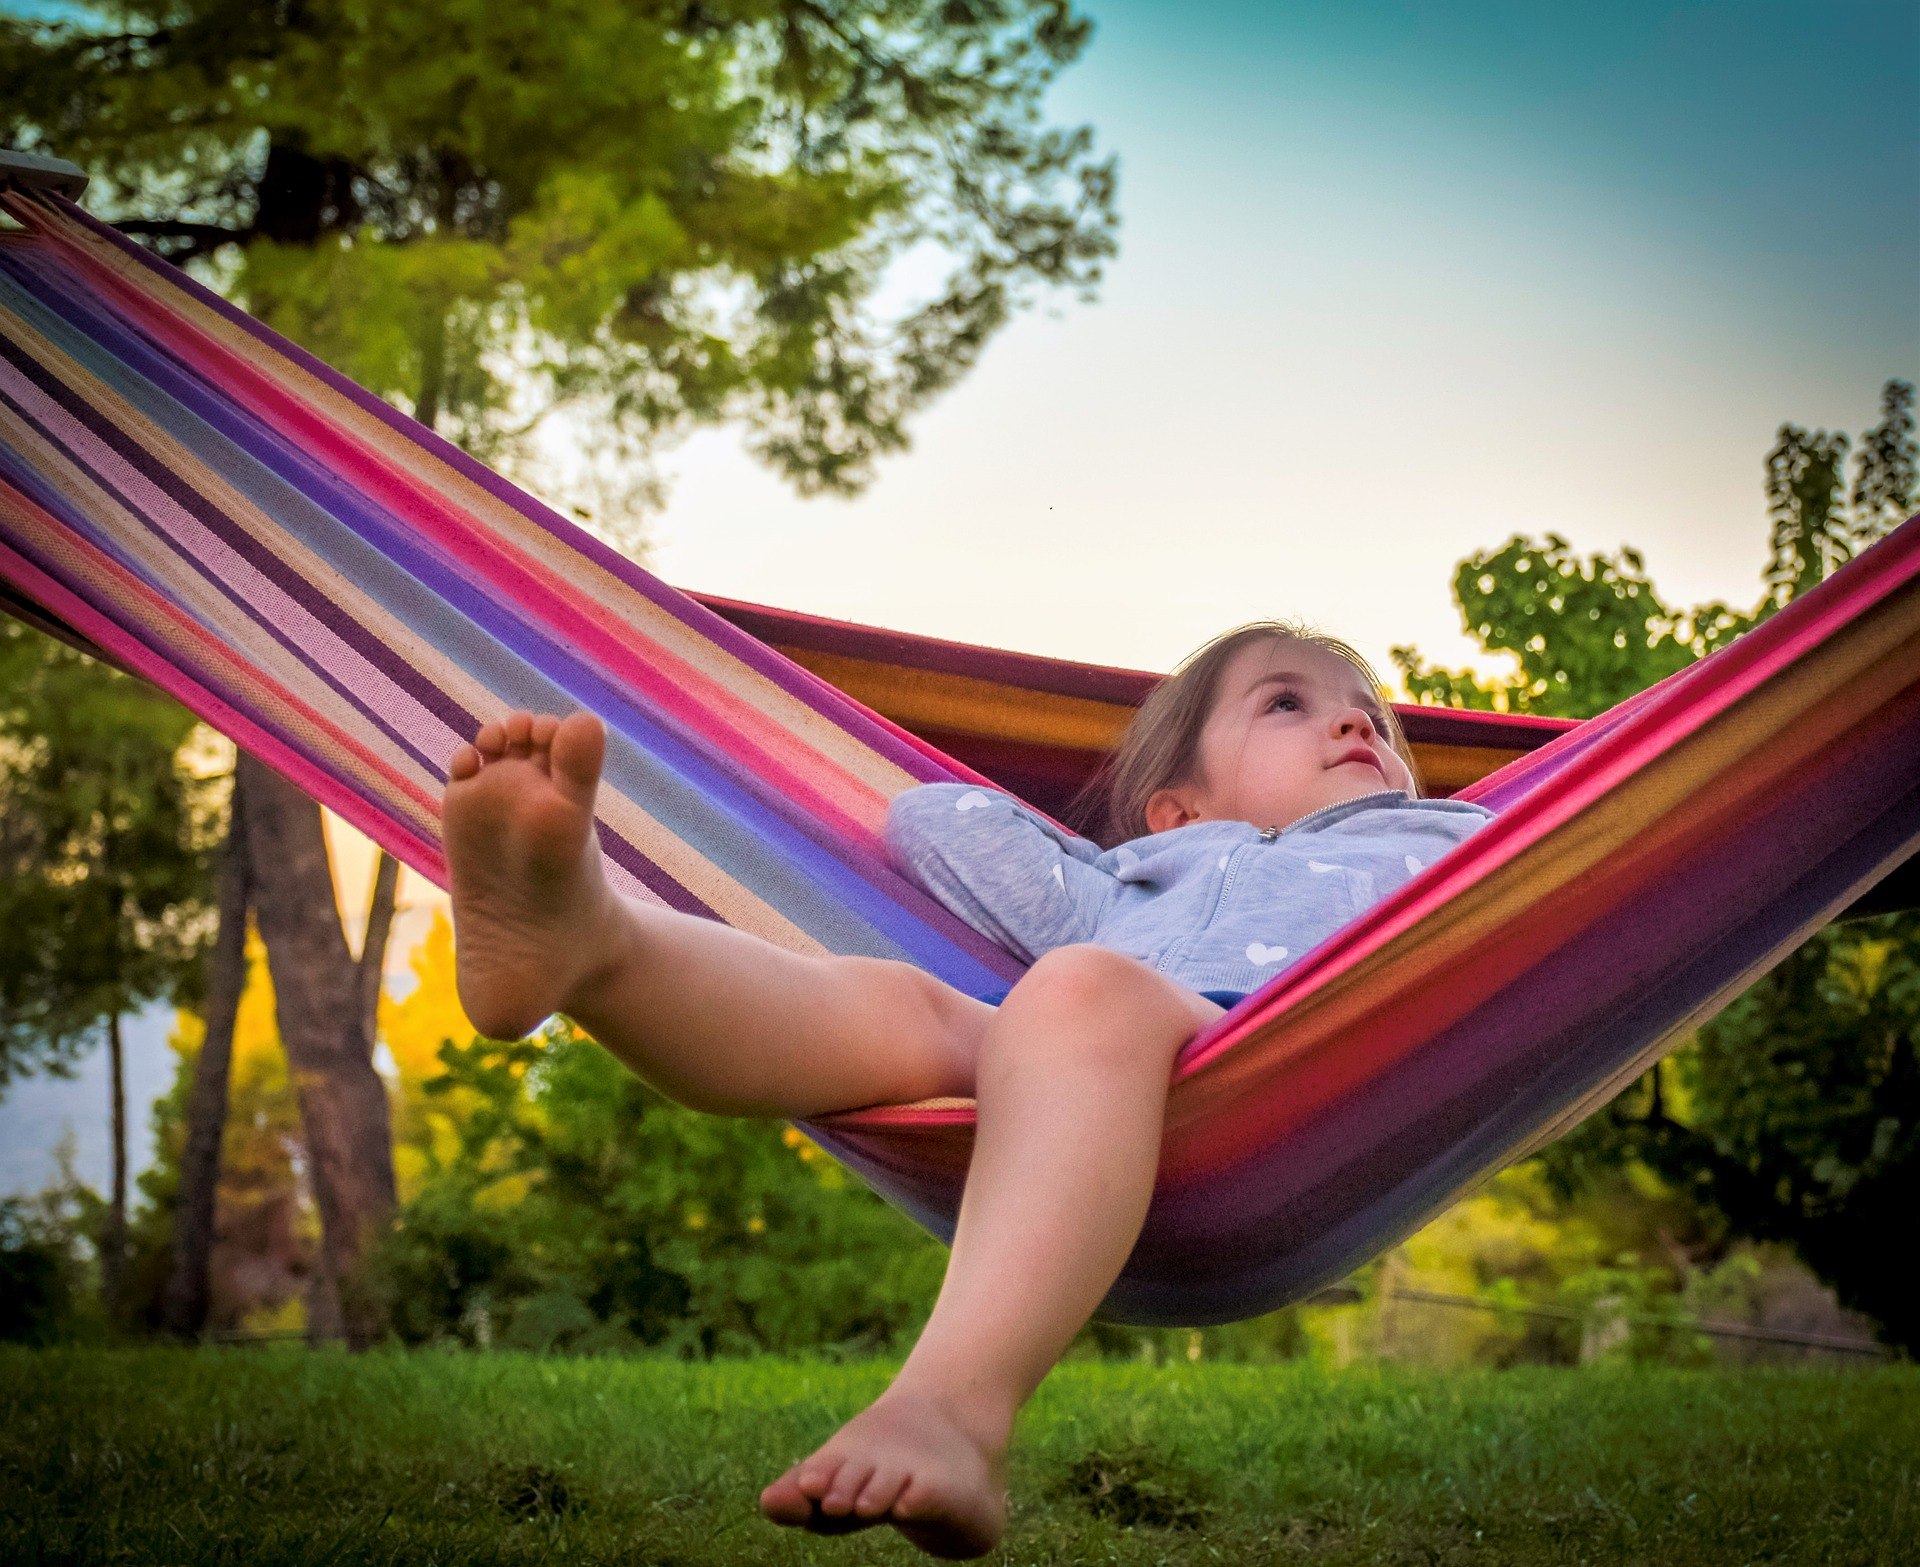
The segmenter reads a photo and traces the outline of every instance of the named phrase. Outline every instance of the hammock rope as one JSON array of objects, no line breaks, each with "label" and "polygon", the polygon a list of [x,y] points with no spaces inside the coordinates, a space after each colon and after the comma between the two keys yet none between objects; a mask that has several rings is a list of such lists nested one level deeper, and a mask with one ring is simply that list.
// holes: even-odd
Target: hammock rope
[{"label": "hammock rope", "polygon": [[[26,232],[0,234],[0,578],[6,603],[152,681],[442,886],[437,809],[449,755],[483,718],[513,708],[597,711],[611,734],[598,822],[610,874],[624,893],[729,922],[795,950],[899,957],[975,994],[1003,986],[1020,967],[895,872],[880,840],[887,801],[916,782],[981,777],[646,572],[52,192],[14,188],[0,201]],[[1309,954],[1188,1047],[1176,1068],[1155,1195],[1142,1237],[1103,1311],[1117,1320],[1203,1324],[1243,1316],[1309,1295],[1412,1231],[1488,1174],[1566,1129],[1920,845],[1920,519],[1724,650],[1462,790],[1499,813],[1488,827]],[[972,1138],[970,1102],[856,1109],[809,1124],[809,1133],[935,1234],[950,1236]],[[1070,716],[1089,735],[1104,722],[1090,696]],[[795,649],[827,671],[850,661]]]}]

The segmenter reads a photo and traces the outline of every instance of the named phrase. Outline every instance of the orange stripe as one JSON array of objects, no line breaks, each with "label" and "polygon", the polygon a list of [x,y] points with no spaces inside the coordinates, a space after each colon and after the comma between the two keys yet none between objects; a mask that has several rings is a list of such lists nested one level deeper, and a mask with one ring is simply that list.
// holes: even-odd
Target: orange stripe
[{"label": "orange stripe", "polygon": [[[933,732],[1086,752],[1096,758],[1111,752],[1136,710],[1124,704],[1058,695],[986,680],[776,643],[780,652],[888,719],[916,733]],[[1411,747],[1423,782],[1429,790],[1452,794],[1527,753],[1506,748],[1418,744]]]}]

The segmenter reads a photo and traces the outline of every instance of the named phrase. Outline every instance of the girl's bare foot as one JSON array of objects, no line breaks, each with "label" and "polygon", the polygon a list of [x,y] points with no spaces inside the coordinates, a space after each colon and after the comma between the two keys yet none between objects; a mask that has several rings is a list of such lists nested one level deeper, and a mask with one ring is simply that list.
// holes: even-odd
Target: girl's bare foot
[{"label": "girl's bare foot", "polygon": [[762,1491],[761,1513],[776,1523],[834,1535],[886,1523],[929,1554],[946,1558],[973,1558],[992,1550],[1004,1529],[1006,1517],[1004,1443],[982,1442],[936,1399],[891,1389],[812,1454]]},{"label": "girl's bare foot", "polygon": [[443,809],[443,835],[452,893],[458,997],[471,1022],[488,1038],[519,1038],[562,1007],[593,971],[607,938],[615,896],[604,879],[592,813],[605,747],[605,728],[592,714],[576,713],[563,720],[519,712],[486,725],[452,757]]}]

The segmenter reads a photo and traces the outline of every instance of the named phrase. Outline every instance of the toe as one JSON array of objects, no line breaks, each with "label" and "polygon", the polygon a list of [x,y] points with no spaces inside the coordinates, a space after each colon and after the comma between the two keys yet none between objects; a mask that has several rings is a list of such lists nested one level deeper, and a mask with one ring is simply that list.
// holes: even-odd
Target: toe
[{"label": "toe", "polygon": [[577,712],[558,722],[552,741],[552,773],[556,781],[581,804],[592,805],[605,755],[606,731],[600,719],[591,713]]},{"label": "toe", "polygon": [[543,750],[551,746],[554,735],[558,728],[559,720],[550,714],[535,715],[532,723],[530,739],[533,747],[537,750]]},{"label": "toe", "polygon": [[460,782],[472,777],[481,769],[481,755],[472,745],[462,744],[454,752],[448,765],[448,778],[450,782]]},{"label": "toe", "polygon": [[874,1472],[875,1465],[872,1461],[850,1460],[841,1465],[832,1482],[820,1500],[821,1511],[827,1514],[839,1516],[853,1511],[855,1502]]},{"label": "toe", "polygon": [[799,1491],[812,1502],[816,1502],[826,1494],[840,1466],[838,1461],[814,1456],[797,1467],[793,1473]]},{"label": "toe", "polygon": [[790,1470],[761,1492],[760,1508],[763,1515],[772,1521],[793,1526],[804,1525],[813,1513],[813,1502],[799,1488],[795,1470]]},{"label": "toe", "polygon": [[906,1487],[909,1477],[905,1470],[894,1466],[882,1465],[876,1469],[855,1500],[854,1511],[861,1517],[878,1518],[886,1514],[892,1508]]},{"label": "toe", "polygon": [[500,757],[504,752],[506,744],[506,733],[503,725],[497,721],[489,721],[482,724],[472,743],[483,757],[493,759]]},{"label": "toe", "polygon": [[516,757],[524,757],[530,753],[533,721],[531,714],[523,711],[511,714],[505,723],[508,753]]}]

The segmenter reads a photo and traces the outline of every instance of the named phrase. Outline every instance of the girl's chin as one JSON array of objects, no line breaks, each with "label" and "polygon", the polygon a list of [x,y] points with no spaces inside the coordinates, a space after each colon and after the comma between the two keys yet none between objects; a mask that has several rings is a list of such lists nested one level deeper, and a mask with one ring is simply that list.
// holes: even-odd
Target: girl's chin
[{"label": "girl's chin", "polygon": [[1335,786],[1328,791],[1327,804],[1343,803],[1387,791],[1396,787],[1379,770],[1359,764],[1351,764],[1336,769]]}]

